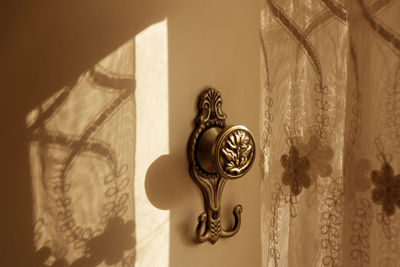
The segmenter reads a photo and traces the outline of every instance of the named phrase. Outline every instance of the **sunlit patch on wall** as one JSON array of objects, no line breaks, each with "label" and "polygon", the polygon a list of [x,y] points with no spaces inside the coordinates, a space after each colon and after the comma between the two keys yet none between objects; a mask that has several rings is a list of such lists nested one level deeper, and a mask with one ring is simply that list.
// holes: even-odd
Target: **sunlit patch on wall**
[{"label": "sunlit patch on wall", "polygon": [[37,251],[34,266],[72,266],[79,267],[102,266],[133,266],[136,255],[134,248],[136,243],[135,228],[134,166],[135,136],[134,77],[134,41],[130,40],[110,54],[86,72],[72,85],[63,88],[30,113],[27,117],[27,127],[31,135],[30,158],[33,193],[34,233],[34,243]]},{"label": "sunlit patch on wall", "polygon": [[159,267],[168,266],[169,260],[169,211],[161,210],[154,207],[148,199],[145,190],[145,177],[150,164],[162,155],[169,154],[169,117],[168,72],[167,21],[165,20],[151,26],[136,36],[136,77],[137,81],[136,98],[137,107],[136,136],[137,143],[136,148],[135,191],[136,231],[137,245],[136,249],[137,255],[135,266],[155,266]]}]

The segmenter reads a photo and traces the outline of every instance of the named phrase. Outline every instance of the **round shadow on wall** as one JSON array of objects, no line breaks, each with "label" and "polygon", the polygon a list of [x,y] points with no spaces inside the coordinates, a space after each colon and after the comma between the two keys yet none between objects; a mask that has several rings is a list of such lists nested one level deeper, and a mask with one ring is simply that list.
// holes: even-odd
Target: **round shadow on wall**
[{"label": "round shadow on wall", "polygon": [[186,160],[175,155],[162,155],[153,162],[148,169],[145,180],[145,189],[147,197],[153,206],[159,209],[164,210],[170,209],[174,207],[178,201],[184,201],[188,196],[190,190],[185,190],[185,188],[195,187],[190,183],[193,183],[187,170],[187,164]]}]

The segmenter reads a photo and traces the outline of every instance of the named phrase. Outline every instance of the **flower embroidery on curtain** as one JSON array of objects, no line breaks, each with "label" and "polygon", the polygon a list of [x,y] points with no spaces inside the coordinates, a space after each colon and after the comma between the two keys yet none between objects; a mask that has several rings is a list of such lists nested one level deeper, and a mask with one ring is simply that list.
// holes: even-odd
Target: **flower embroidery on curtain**
[{"label": "flower embroidery on curtain", "polygon": [[376,170],[371,172],[371,177],[373,184],[374,182],[375,187],[372,191],[372,199],[374,203],[381,205],[386,215],[390,216],[394,214],[396,205],[400,208],[400,175],[394,175],[394,171],[392,167],[388,162],[384,162],[382,166],[380,171]]},{"label": "flower embroidery on curtain", "polygon": [[381,170],[373,170],[371,173],[371,179],[375,187],[374,188],[371,193],[372,200],[375,204],[382,205],[382,209],[385,216],[392,216],[395,212],[395,206],[398,206],[400,209],[400,175],[395,175],[394,171],[390,163],[392,156],[384,153],[383,146],[379,138],[375,140],[378,150],[381,152],[378,154],[378,158],[382,163]]},{"label": "flower embroidery on curtain", "polygon": [[285,169],[282,175],[282,183],[285,185],[289,185],[291,193],[295,196],[299,195],[301,193],[302,187],[309,188],[311,183],[309,175],[307,173],[310,167],[310,163],[308,158],[303,156],[300,158],[299,153],[295,146],[291,145],[288,156],[287,153],[281,157],[281,166]]},{"label": "flower embroidery on curtain", "polygon": [[305,155],[309,159],[310,163],[310,168],[308,172],[311,180],[311,184],[316,183],[318,177],[325,178],[329,177],[332,173],[333,168],[332,167],[331,161],[334,155],[334,150],[330,146],[326,145],[321,142],[321,138],[317,135],[311,135],[309,139],[308,143],[299,142],[297,146],[300,154]]}]

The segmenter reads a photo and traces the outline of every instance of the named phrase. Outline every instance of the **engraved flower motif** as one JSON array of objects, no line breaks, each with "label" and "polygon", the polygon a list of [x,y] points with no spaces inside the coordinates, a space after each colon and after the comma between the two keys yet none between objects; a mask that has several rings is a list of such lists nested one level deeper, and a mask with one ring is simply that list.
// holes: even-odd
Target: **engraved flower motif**
[{"label": "engraved flower motif", "polygon": [[285,169],[282,175],[282,184],[290,186],[291,193],[295,196],[299,195],[301,191],[301,187],[308,188],[311,183],[309,175],[308,176],[307,171],[310,167],[310,163],[308,158],[303,156],[301,158],[297,149],[295,146],[291,146],[288,155],[286,154],[282,155],[281,160],[281,166]]},{"label": "engraved flower motif", "polygon": [[375,187],[372,191],[372,199],[374,203],[382,205],[383,209],[387,216],[393,215],[395,211],[395,204],[400,208],[400,175],[394,176],[394,171],[388,162],[384,162],[382,166],[380,171],[374,170],[371,173],[371,178],[373,183]]},{"label": "engraved flower motif", "polygon": [[235,175],[239,174],[248,167],[251,162],[252,156],[252,146],[249,135],[244,131],[239,130],[234,132],[228,136],[226,142],[226,147],[222,148],[222,152],[227,161],[225,165],[225,171],[231,174],[235,174]]}]

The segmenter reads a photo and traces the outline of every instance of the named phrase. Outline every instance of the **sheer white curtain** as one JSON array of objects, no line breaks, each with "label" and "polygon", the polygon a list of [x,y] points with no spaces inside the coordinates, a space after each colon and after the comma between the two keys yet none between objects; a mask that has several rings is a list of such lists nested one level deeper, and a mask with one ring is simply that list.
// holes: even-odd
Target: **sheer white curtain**
[{"label": "sheer white curtain", "polygon": [[400,1],[382,0],[358,0],[346,1],[324,0],[267,0],[262,15],[261,35],[264,57],[263,116],[262,120],[263,176],[262,182],[263,266],[400,266],[400,42]]}]

